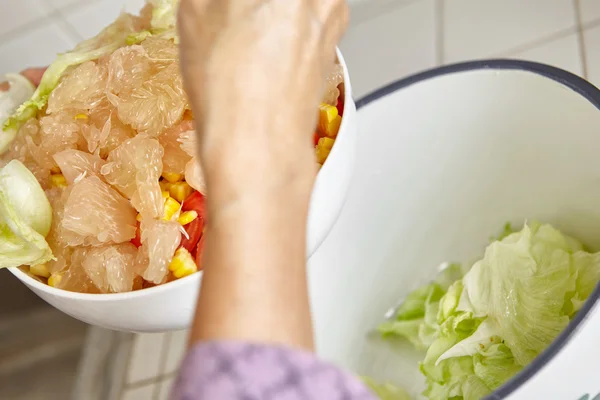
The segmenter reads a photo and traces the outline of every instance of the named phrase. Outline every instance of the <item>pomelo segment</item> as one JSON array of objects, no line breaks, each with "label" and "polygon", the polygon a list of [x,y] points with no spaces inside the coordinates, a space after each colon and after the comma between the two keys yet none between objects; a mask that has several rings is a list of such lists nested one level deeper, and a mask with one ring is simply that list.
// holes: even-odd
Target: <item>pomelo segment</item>
[{"label": "pomelo segment", "polygon": [[148,221],[144,220],[141,225],[142,237],[142,246],[139,251],[138,262],[142,267],[143,271],[141,273],[144,279],[155,284],[160,284],[164,282],[168,273],[168,267],[175,253],[181,242],[181,225],[176,222],[171,221],[153,220]]},{"label": "pomelo segment", "polygon": [[132,290],[135,276],[134,270],[138,249],[130,243],[124,243],[120,244],[93,248],[89,249],[82,264],[83,269],[96,287],[103,293],[114,293],[127,292]]},{"label": "pomelo segment", "polygon": [[101,176],[100,170],[105,163],[99,156],[81,151],[72,149],[69,149],[55,154],[54,159],[68,183],[73,184],[77,178],[92,176]]},{"label": "pomelo segment", "polygon": [[188,184],[193,188],[205,196],[207,193],[206,186],[206,182],[204,177],[204,173],[201,166],[200,162],[196,159],[192,159],[187,163],[185,170],[185,179]]},{"label": "pomelo segment", "polygon": [[164,149],[163,164],[163,172],[179,174],[184,174],[186,165],[191,160],[192,155],[187,153],[182,147],[180,140],[191,130],[195,136],[193,121],[183,120],[182,122],[167,130],[162,134],[160,136],[158,140]]},{"label": "pomelo segment", "polygon": [[71,256],[73,252],[73,248],[68,245],[62,226],[62,222],[64,215],[64,207],[70,193],[70,189],[64,190],[57,188],[50,188],[52,189],[45,191],[53,211],[53,218],[50,232],[46,239],[53,252],[55,259],[50,261],[46,264],[47,268],[50,273],[54,273],[62,271],[68,268],[71,263]]},{"label": "pomelo segment", "polygon": [[195,130],[190,129],[181,133],[179,141],[181,149],[193,158],[185,165],[185,180],[190,186],[204,195],[206,195],[206,183],[203,170],[198,158],[198,152],[197,135]]},{"label": "pomelo segment", "polygon": [[152,72],[152,66],[146,51],[141,45],[134,45],[119,49],[112,54],[108,60],[108,81],[107,86],[108,92],[117,95],[128,95],[135,89],[142,86],[145,80]]},{"label": "pomelo segment", "polygon": [[51,94],[48,101],[47,113],[50,114],[63,110],[74,110],[82,112],[88,111],[98,105],[102,101],[105,96],[105,90],[107,83],[107,71],[106,67],[98,65],[93,61],[88,61],[75,68],[72,72],[64,77],[59,85],[54,90]]},{"label": "pomelo segment", "polygon": [[95,176],[91,176],[83,179],[73,185],[65,206],[62,226],[68,235],[66,241],[68,245],[73,246],[89,245],[94,246],[110,243],[121,243],[130,241],[136,234],[136,212],[128,200],[123,197],[115,190]]},{"label": "pomelo segment", "polygon": [[132,128],[126,125],[119,120],[116,110],[105,97],[104,100],[96,107],[90,111],[88,116],[89,120],[88,124],[82,126],[82,133],[88,144],[87,149],[91,154],[99,150],[99,155],[105,160],[110,152],[122,144],[126,140],[134,137],[136,133]]},{"label": "pomelo segment", "polygon": [[340,95],[339,85],[343,82],[344,78],[344,74],[343,67],[339,64],[336,63],[327,77],[326,84],[325,93],[323,98],[323,102],[327,104],[337,106],[337,101]]},{"label": "pomelo segment", "polygon": [[70,291],[84,293],[100,293],[100,291],[94,284],[85,271],[82,266],[87,257],[88,252],[88,248],[78,248],[73,250],[71,262],[67,268],[56,274],[57,279],[54,279],[55,284],[53,285],[57,288]]},{"label": "pomelo segment", "polygon": [[81,135],[81,124],[75,117],[78,113],[77,111],[67,110],[40,118],[40,126],[39,135],[35,136],[27,136],[26,140],[29,151],[40,167],[47,169],[51,169],[57,166],[53,158],[54,154],[67,149],[76,149],[85,141]]},{"label": "pomelo segment", "polygon": [[178,140],[180,144],[181,149],[191,157],[196,157],[198,154],[198,148],[197,135],[195,129],[192,124],[189,129],[182,131]]},{"label": "pomelo segment", "polygon": [[101,172],[107,181],[116,188],[131,201],[136,210],[143,215],[152,218],[160,218],[164,211],[164,201],[159,183],[162,172],[162,159],[164,151],[157,140],[143,135],[139,135],[128,140],[109,154],[106,164],[102,167]]},{"label": "pomelo segment", "polygon": [[183,81],[179,71],[179,66],[175,63],[170,63],[158,72],[144,77],[144,81],[141,86],[135,88],[129,93],[121,93],[117,95],[113,93],[108,93],[108,99],[116,108],[120,119],[140,133],[144,133],[157,138],[162,132],[176,124],[181,119],[187,105],[187,99],[183,87]]}]

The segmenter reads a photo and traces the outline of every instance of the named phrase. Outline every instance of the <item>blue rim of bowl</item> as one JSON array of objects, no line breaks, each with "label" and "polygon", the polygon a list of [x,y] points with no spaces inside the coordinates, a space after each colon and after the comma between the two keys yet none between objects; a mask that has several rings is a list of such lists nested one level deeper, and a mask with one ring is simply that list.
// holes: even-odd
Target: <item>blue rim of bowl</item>
[{"label": "blue rim of bowl", "polygon": [[[356,101],[357,111],[371,103],[395,92],[417,83],[448,74],[481,70],[515,70],[534,73],[553,80],[574,91],[585,98],[600,111],[600,90],[582,78],[564,70],[540,63],[526,61],[506,59],[493,59],[491,60],[472,61],[444,66],[425,71],[394,82],[371,93]],[[505,398],[517,390],[536,374],[563,349],[588,316],[600,298],[600,284],[599,282],[594,291],[583,306],[564,331],[554,340],[552,344],[518,374],[491,394],[484,400],[499,400]]]}]

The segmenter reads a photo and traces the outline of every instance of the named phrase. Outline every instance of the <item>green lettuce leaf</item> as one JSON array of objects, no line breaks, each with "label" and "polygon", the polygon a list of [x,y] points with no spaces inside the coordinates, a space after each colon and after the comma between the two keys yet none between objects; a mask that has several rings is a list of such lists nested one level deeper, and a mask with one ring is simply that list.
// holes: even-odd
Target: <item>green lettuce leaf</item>
[{"label": "green lettuce leaf", "polygon": [[[29,80],[20,74],[8,74],[1,80],[9,82],[9,90],[4,92],[0,92],[0,127],[7,121],[11,114],[15,112],[19,106],[29,99],[33,95],[35,88]],[[0,132],[0,154],[4,153],[8,148],[10,144],[14,139],[17,133],[17,129],[11,129],[6,132]]]},{"label": "green lettuce leaf", "polygon": [[586,300],[592,293],[600,280],[600,253],[594,253],[594,254],[578,251],[573,256],[573,265],[576,277],[575,284],[575,292],[570,301],[564,308],[569,316],[572,316],[582,307]]},{"label": "green lettuce leaf", "polygon": [[46,106],[49,96],[59,83],[61,78],[67,69],[81,64],[88,61],[96,60],[107,54],[111,53],[125,45],[128,37],[135,32],[134,17],[124,12],[115,22],[106,28],[97,36],[81,43],[72,51],[59,55],[55,61],[46,70],[38,87],[30,99],[22,104],[17,110],[5,123],[3,127],[5,132],[16,132],[24,122],[33,117]]},{"label": "green lettuce leaf", "polygon": [[475,375],[490,389],[495,390],[520,371],[523,367],[516,363],[511,350],[504,343],[496,343],[484,350],[480,350],[473,356],[474,370]]},{"label": "green lettuce leaf", "polygon": [[152,26],[153,33],[172,29],[176,26],[177,10],[179,0],[150,0],[153,6],[151,27]]},{"label": "green lettuce leaf", "polygon": [[36,265],[50,261],[53,257],[51,250],[45,239],[50,230],[52,221],[52,210],[49,202],[43,190],[34,176],[21,162],[14,160],[0,170],[0,268],[9,267],[17,267],[23,265]]},{"label": "green lettuce leaf", "polygon": [[432,344],[438,327],[437,320],[437,316],[439,309],[439,302],[444,294],[444,289],[437,283],[433,283],[416,290],[408,295],[405,301],[398,310],[394,320],[385,322],[378,327],[379,332],[385,337],[390,336],[396,336],[403,337],[410,341],[416,348],[422,349],[426,349]]},{"label": "green lettuce leaf", "polygon": [[475,263],[469,272],[461,279],[461,271],[442,272],[434,282],[412,292],[398,309],[396,320],[383,323],[379,330],[386,336],[393,335],[405,337],[420,349],[426,347],[426,355],[419,368],[426,379],[427,389],[423,394],[430,400],[479,400],[503,384],[542,352],[565,327],[595,289],[600,279],[600,253],[588,253],[580,242],[560,232],[551,226],[535,223],[525,224],[521,232],[516,232],[507,224],[498,239],[487,247],[483,259]]},{"label": "green lettuce leaf", "polygon": [[563,313],[564,300],[568,293],[574,291],[575,285],[571,255],[577,243],[570,240],[549,225],[534,224],[530,227],[526,224],[521,232],[509,235],[501,241],[493,243],[487,248],[483,259],[475,264],[462,281],[476,315],[486,315],[497,328],[497,335],[501,337],[512,351],[516,361],[521,365],[526,365],[550,344],[569,322],[569,317]]},{"label": "green lettuce leaf", "polygon": [[412,345],[419,349],[427,349],[434,341],[439,328],[439,314],[446,311],[440,309],[440,304],[450,308],[451,299],[458,303],[458,295],[454,289],[446,302],[441,303],[442,298],[447,297],[446,293],[463,275],[461,266],[456,264],[450,264],[440,272],[435,281],[412,292],[408,295],[396,312],[394,320],[385,322],[377,328],[384,337],[391,336],[403,337],[410,341]]}]

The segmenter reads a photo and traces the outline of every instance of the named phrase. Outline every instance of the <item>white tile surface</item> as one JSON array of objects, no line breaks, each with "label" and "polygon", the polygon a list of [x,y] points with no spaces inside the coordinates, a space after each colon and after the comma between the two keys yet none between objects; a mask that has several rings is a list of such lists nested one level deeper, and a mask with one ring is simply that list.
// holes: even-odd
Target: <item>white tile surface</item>
[{"label": "white tile surface", "polygon": [[154,399],[156,400],[169,400],[170,393],[174,383],[175,379],[176,378],[172,377],[165,380],[158,384],[159,385],[159,389],[157,398]]},{"label": "white tile surface", "polygon": [[133,383],[148,379],[154,378],[158,376],[160,372],[161,357],[166,334],[162,333],[156,333],[154,334],[140,334],[136,335],[130,357],[129,372],[127,378],[127,383]]},{"label": "white tile surface", "polygon": [[389,12],[353,26],[348,31],[340,46],[349,67],[354,90],[354,96],[358,98],[375,89],[403,77],[423,69],[435,66],[434,25],[434,0],[421,0],[397,8]]},{"label": "white tile surface", "polygon": [[552,41],[531,49],[511,55],[511,58],[515,58],[540,62],[561,68],[581,76],[583,72],[582,60],[581,56],[577,33],[574,33],[563,38]]},{"label": "white tile surface", "polygon": [[84,3],[91,3],[97,1],[104,1],[102,0],[37,0],[39,1],[45,5],[55,9],[59,9],[63,8],[72,7],[76,5],[78,6]]},{"label": "white tile surface", "polygon": [[57,53],[69,50],[75,45],[75,41],[58,25],[54,23],[48,23],[37,27],[37,28],[5,42],[0,42],[0,74],[11,72],[20,71],[27,67],[46,65],[54,60]]},{"label": "white tile surface", "polygon": [[130,13],[137,15],[145,3],[144,0],[99,0],[85,7],[78,7],[72,11],[64,10],[63,15],[68,22],[82,38],[86,39],[95,36],[104,28],[115,20],[123,10]]},{"label": "white tile surface", "polygon": [[177,371],[185,355],[187,349],[188,331],[184,331],[171,332],[171,337],[168,343],[168,347],[166,355],[165,364],[163,369],[162,374],[169,374]]},{"label": "white tile surface", "polygon": [[582,23],[589,23],[593,21],[596,21],[600,19],[600,1],[596,0],[579,0],[580,11],[581,19]]},{"label": "white tile surface", "polygon": [[526,44],[534,43],[539,40],[565,30],[575,29],[575,19],[573,2],[566,0],[446,0],[444,4],[443,16],[444,34],[444,62],[451,62],[473,58],[489,57],[503,54]]},{"label": "white tile surface", "polygon": [[157,384],[151,384],[138,388],[125,390],[123,394],[121,400],[152,400],[156,389],[158,389]]},{"label": "white tile surface", "polygon": [[592,29],[589,29],[583,32],[584,36],[585,49],[587,65],[588,80],[599,88],[600,86],[600,26]]},{"label": "white tile surface", "polygon": [[394,9],[413,2],[422,0],[350,0],[348,2],[350,9],[350,25],[356,24],[388,12]]},{"label": "white tile surface", "polygon": [[[1,6],[2,8],[2,22],[0,25],[0,35],[3,35],[14,30],[24,25],[43,18],[45,15],[45,10],[41,7],[37,0],[21,0],[17,1],[5,0]],[[9,12],[4,11],[9,9]]]}]

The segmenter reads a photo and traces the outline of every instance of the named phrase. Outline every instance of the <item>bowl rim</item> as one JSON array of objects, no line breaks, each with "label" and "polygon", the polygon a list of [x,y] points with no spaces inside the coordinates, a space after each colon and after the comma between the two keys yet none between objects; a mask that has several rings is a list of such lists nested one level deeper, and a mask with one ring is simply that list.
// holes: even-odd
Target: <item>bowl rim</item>
[{"label": "bowl rim", "polygon": [[[100,294],[72,292],[52,287],[37,280],[21,270],[19,267],[7,268],[15,277],[25,284],[50,295],[71,300],[81,300],[99,302],[109,302],[130,299],[135,299],[140,298],[168,290],[174,290],[179,287],[183,286],[192,281],[201,280],[203,275],[203,271],[163,284],[140,290],[121,293],[98,293]],[[339,47],[336,47],[336,56],[337,60],[342,67],[344,75],[344,102],[354,101],[352,94],[352,87],[347,64]],[[348,123],[346,118],[342,118],[338,137],[336,139],[336,143],[339,141],[345,142],[347,135],[343,133],[348,131]],[[308,255],[311,256],[315,253],[326,238],[327,234]],[[337,154],[337,147],[334,143],[330,156]],[[328,168],[328,164],[326,161],[322,168]],[[322,175],[318,174],[317,179]]]},{"label": "bowl rim", "polygon": [[[508,70],[526,72],[530,72],[552,80],[564,86],[582,96],[600,111],[600,89],[584,79],[572,73],[556,67],[537,62],[511,59],[489,59],[483,60],[462,62],[439,67],[424,71],[393,82],[370,93],[356,101],[357,111],[371,103],[412,85],[445,75],[483,70]],[[574,336],[583,323],[590,315],[596,304],[600,304],[600,281],[578,313],[568,325],[541,354],[516,375],[499,388],[485,398],[485,400],[496,400],[503,399],[515,392],[537,373],[559,353]]]}]

